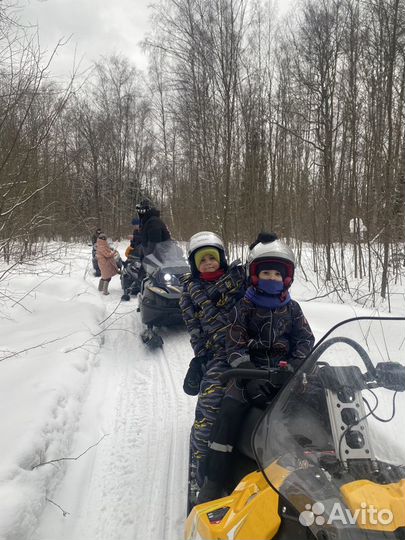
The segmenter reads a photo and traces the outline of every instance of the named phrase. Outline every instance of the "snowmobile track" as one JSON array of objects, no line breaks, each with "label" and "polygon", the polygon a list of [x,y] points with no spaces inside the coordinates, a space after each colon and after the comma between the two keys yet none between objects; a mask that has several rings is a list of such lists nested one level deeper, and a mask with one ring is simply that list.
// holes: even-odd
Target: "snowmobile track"
[{"label": "snowmobile track", "polygon": [[[120,311],[128,309],[128,317],[118,317],[113,330],[106,333],[94,379],[95,387],[89,390],[89,396],[84,406],[82,432],[86,432],[86,440],[99,439],[104,433],[110,433],[93,452],[89,452],[79,464],[83,471],[74,473],[75,464],[69,464],[62,484],[51,498],[62,503],[71,513],[70,521],[61,519],[55,524],[55,510],[50,508],[40,525],[38,536],[31,540],[50,540],[56,537],[61,540],[156,540],[176,540],[182,537],[186,506],[188,436],[196,403],[182,392],[182,382],[191,351],[185,330],[163,331],[164,349],[148,350],[139,338],[142,328],[139,316],[130,305],[124,304]],[[88,433],[88,424],[92,426],[93,434]],[[74,447],[72,455],[79,454]],[[83,443],[76,448],[82,451]],[[76,475],[76,484],[71,480]]]}]

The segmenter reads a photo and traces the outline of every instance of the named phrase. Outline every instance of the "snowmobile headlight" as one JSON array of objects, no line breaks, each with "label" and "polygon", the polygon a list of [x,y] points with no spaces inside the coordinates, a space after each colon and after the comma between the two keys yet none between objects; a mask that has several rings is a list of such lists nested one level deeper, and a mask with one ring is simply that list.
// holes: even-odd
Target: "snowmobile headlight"
[{"label": "snowmobile headlight", "polygon": [[168,273],[165,273],[163,277],[163,278],[166,283],[170,283],[172,280],[172,275]]}]

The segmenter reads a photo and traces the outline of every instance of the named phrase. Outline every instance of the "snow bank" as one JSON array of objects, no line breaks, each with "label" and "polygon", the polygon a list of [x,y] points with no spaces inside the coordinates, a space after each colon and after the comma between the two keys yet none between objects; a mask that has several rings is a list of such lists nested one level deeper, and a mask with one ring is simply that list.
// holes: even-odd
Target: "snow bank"
[{"label": "snow bank", "polygon": [[[133,318],[117,332],[107,334],[104,355],[105,370],[93,369],[104,361],[99,353],[103,338],[102,323],[119,303],[120,289],[118,278],[113,279],[110,297],[102,297],[97,290],[97,281],[91,274],[91,248],[87,246],[54,244],[49,246],[50,255],[33,264],[15,268],[0,281],[0,425],[1,441],[0,482],[0,540],[19,540],[34,537],[40,540],[62,538],[55,530],[64,531],[63,539],[86,538],[90,540],[112,538],[133,538],[139,522],[143,522],[144,538],[177,538],[181,536],[187,473],[187,440],[195,402],[181,391],[182,379],[192,354],[187,333],[167,333],[163,352],[151,356],[137,345],[140,323],[133,312],[135,301],[121,309]],[[356,315],[378,315],[378,309],[365,310],[345,294],[342,298],[322,285],[317,287],[317,278],[311,270],[310,252],[302,254],[305,268],[298,269],[292,291],[292,297],[299,301],[318,340],[334,324]],[[75,479],[62,494],[58,489],[70,460],[37,466],[49,461],[76,456],[108,432],[112,432],[97,449],[99,453],[94,476],[89,453],[70,474]],[[392,315],[404,314],[404,285],[399,281],[393,290]],[[41,533],[35,532],[41,516],[51,508],[56,510],[42,525]],[[80,490],[90,493],[85,505],[77,494]],[[389,415],[393,405],[391,399],[382,405]],[[70,523],[63,518],[63,510],[72,511]],[[388,315],[386,303],[379,306],[380,314]],[[97,391],[96,378],[101,388],[108,379],[107,390]],[[356,292],[360,292],[360,283],[353,282]],[[102,402],[106,393],[111,396],[107,403]],[[54,508],[52,504],[59,503],[67,508]],[[165,447],[161,439],[165,429]],[[118,246],[123,253],[126,245]]]},{"label": "snow bank", "polygon": [[89,253],[83,246],[72,245],[57,253],[62,256],[43,261],[38,265],[15,269],[1,284],[4,291],[0,305],[1,328],[0,333],[0,408],[1,412],[0,431],[2,435],[0,470],[0,538],[10,540],[26,538],[27,532],[33,529],[47,501],[48,493],[61,478],[66,462],[37,466],[44,462],[70,456],[71,443],[78,424],[91,373],[101,341],[99,322],[105,317],[105,305],[88,273]]}]

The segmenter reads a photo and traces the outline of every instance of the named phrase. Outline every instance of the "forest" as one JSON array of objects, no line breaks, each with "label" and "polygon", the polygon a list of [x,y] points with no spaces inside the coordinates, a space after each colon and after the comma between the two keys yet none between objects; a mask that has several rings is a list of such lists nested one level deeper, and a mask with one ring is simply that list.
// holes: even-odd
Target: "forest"
[{"label": "forest", "polygon": [[186,241],[197,230],[212,230],[222,235],[229,246],[247,246],[261,229],[272,230],[293,245],[299,257],[304,244],[312,248],[314,269],[327,282],[344,287],[349,267],[357,278],[369,277],[369,288],[385,299],[391,280],[397,280],[405,265],[405,2],[398,0],[304,0],[282,19],[270,4],[257,0],[164,0],[152,9],[153,31],[142,43],[150,61],[145,74],[123,56],[100,57],[85,77],[76,72],[68,82],[52,79],[52,59],[63,43],[57,43],[53,52],[44,53],[39,46],[35,29],[21,26],[13,4],[0,3],[0,256],[8,268],[41,252],[49,240],[84,242],[99,225],[116,239],[127,236],[138,199],[147,196],[159,207],[175,238]]}]

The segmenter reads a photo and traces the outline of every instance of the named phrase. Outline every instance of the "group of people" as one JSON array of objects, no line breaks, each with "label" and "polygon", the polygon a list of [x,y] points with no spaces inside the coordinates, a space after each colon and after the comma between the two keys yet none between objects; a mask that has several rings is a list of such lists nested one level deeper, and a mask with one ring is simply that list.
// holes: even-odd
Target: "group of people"
[{"label": "group of people", "polygon": [[[125,253],[127,258],[136,255],[141,259],[145,256],[153,252],[155,245],[160,242],[171,239],[170,233],[167,227],[160,217],[160,211],[156,208],[150,200],[145,198],[140,203],[135,206],[139,217],[132,220],[133,232],[130,244]],[[95,253],[96,259],[101,277],[97,289],[105,295],[109,294],[108,289],[110,281],[115,275],[120,274],[120,270],[118,266],[118,259],[119,255],[117,251],[108,245],[106,233],[105,235],[99,227],[91,239],[96,248]]]},{"label": "group of people", "polygon": [[223,242],[219,236],[211,232],[199,232],[190,239],[188,254],[191,273],[183,277],[183,290],[180,305],[195,357],[191,361],[182,386],[188,395],[199,395],[191,435],[191,452],[196,471],[196,479],[200,487],[198,504],[223,496],[230,469],[232,452],[238,437],[245,414],[252,404],[262,408],[266,407],[275,396],[275,391],[266,380],[242,380],[234,377],[227,385],[221,384],[220,375],[225,371],[235,368],[266,368],[282,366],[294,372],[301,366],[314,345],[314,336],[298,302],[291,298],[290,289],[294,279],[295,259],[292,250],[273,233],[261,233],[250,246],[245,268],[238,261],[228,265]]},{"label": "group of people", "polygon": [[[251,405],[265,408],[275,396],[275,391],[265,379],[246,380],[232,377],[227,385],[221,382],[220,375],[232,368],[264,369],[282,366],[293,373],[301,366],[314,344],[314,336],[298,302],[291,298],[290,289],[294,279],[295,259],[292,250],[273,233],[260,233],[255,241],[250,245],[246,265],[239,262],[228,263],[223,241],[216,233],[204,231],[191,236],[188,249],[188,258],[191,272],[182,277],[183,292],[179,303],[194,353],[184,380],[183,388],[186,393],[198,397],[191,435],[191,455],[200,489],[197,502],[202,503],[223,496],[230,469],[232,452],[237,440],[245,414]],[[156,244],[171,239],[170,232],[160,217],[160,213],[147,198],[136,206],[138,217],[132,221],[133,235],[125,256],[137,255],[140,259],[154,251]],[[116,251],[108,246],[106,235],[98,230],[96,244],[97,259],[101,273],[99,290],[108,295],[109,280],[119,271],[115,260]]]}]

